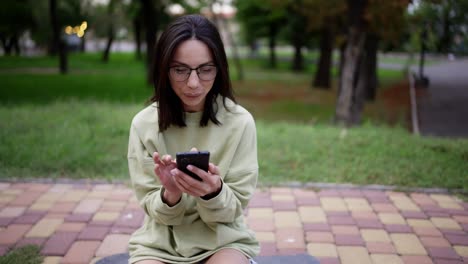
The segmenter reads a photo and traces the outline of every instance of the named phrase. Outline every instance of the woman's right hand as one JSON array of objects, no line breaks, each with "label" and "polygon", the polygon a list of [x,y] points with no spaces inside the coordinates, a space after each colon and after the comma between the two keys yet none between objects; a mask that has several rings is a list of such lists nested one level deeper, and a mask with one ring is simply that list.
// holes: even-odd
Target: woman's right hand
[{"label": "woman's right hand", "polygon": [[155,164],[154,171],[158,177],[162,185],[164,186],[165,190],[163,198],[168,205],[173,205],[177,203],[180,199],[182,192],[177,186],[173,176],[170,171],[177,167],[175,160],[174,161],[170,155],[164,155],[161,159],[158,152],[153,152],[153,159]]}]

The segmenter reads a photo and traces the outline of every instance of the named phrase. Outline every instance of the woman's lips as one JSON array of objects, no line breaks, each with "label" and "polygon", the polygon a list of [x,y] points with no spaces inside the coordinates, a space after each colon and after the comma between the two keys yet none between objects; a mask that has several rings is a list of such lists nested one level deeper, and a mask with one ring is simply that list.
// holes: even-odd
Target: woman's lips
[{"label": "woman's lips", "polygon": [[196,98],[202,95],[203,94],[185,94],[186,97],[192,98]]}]

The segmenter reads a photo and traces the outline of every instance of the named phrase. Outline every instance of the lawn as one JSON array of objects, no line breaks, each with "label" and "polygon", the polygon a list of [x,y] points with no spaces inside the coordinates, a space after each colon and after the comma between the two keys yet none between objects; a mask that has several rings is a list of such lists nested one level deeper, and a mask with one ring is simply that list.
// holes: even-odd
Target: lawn
[{"label": "lawn", "polygon": [[[460,140],[425,138],[414,136],[405,129],[407,118],[407,101],[398,97],[408,96],[404,89],[403,72],[384,70],[378,71],[382,84],[377,101],[367,106],[364,115],[364,123],[361,127],[345,129],[331,125],[336,97],[335,90],[328,91],[310,88],[314,68],[311,64],[304,73],[292,73],[288,71],[288,63],[281,61],[279,70],[264,69],[265,61],[244,60],[245,81],[232,81],[240,103],[252,112],[257,122],[260,175],[260,184],[277,184],[287,182],[330,182],[364,184],[383,184],[418,187],[439,187],[468,190],[468,140]],[[0,175],[0,179],[55,178],[85,178],[115,180],[128,180],[126,153],[129,125],[134,114],[144,107],[145,100],[151,95],[152,89],[145,84],[143,63],[135,60],[132,54],[112,54],[110,64],[100,63],[99,54],[74,54],[70,59],[70,74],[62,76],[56,73],[56,62],[48,57],[30,58],[0,58]],[[237,76],[233,68],[233,80]]]}]

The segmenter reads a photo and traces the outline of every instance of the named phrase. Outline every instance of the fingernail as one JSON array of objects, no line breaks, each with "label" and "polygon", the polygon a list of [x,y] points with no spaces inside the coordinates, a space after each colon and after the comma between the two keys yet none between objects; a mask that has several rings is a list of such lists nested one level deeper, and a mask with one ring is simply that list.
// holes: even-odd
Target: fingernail
[{"label": "fingernail", "polygon": [[187,169],[191,171],[193,168],[193,166],[192,165],[188,165],[187,168]]},{"label": "fingernail", "polygon": [[176,169],[174,169],[169,172],[174,176],[176,175]]}]

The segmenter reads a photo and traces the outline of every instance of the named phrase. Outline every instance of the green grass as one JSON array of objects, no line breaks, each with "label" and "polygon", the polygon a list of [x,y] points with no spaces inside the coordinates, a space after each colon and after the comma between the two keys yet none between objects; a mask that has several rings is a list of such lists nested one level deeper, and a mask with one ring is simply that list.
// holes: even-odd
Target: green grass
[{"label": "green grass", "polygon": [[[277,70],[265,69],[263,60],[244,60],[245,80],[233,82],[239,102],[251,111],[257,120],[260,179],[260,184],[275,184],[292,181],[309,182],[331,182],[365,184],[386,184],[417,187],[439,187],[468,190],[468,140],[458,140],[415,137],[399,126],[391,127],[383,125],[386,108],[379,102],[374,103],[365,112],[366,125],[347,130],[329,124],[333,116],[336,97],[335,91],[311,89],[310,84],[315,66],[310,64],[304,73],[293,73],[288,70],[289,63],[281,62]],[[152,94],[152,89],[145,83],[143,63],[134,59],[132,54],[112,54],[109,64],[100,63],[100,54],[74,54],[70,59],[70,74],[62,75],[49,71],[56,68],[56,62],[47,57],[31,58],[0,58],[0,155],[0,179],[21,178],[79,178],[128,180],[128,171],[126,157],[128,134],[131,119],[144,105],[145,100]],[[400,81],[403,76],[401,71],[379,70],[381,83],[388,84]],[[231,64],[235,79],[236,72]]]},{"label": "green grass", "polygon": [[9,251],[6,255],[0,256],[0,264],[41,264],[43,260],[43,258],[40,254],[40,250],[38,246],[32,245],[28,245],[23,247]]},{"label": "green grass", "polygon": [[[453,189],[468,189],[468,140],[433,139],[416,137],[401,129],[366,124],[361,127],[348,130],[322,124],[313,125],[278,122],[266,122],[258,119],[258,145],[260,161],[260,183],[265,184],[275,184],[286,181],[315,182],[332,182],[364,184],[388,184],[404,186],[435,187],[443,187]],[[126,152],[129,125],[132,117],[144,105],[72,100],[52,103],[44,105],[26,104],[4,107],[0,107],[0,117],[3,121],[0,125],[0,177],[5,178],[17,177],[22,178],[91,178],[128,180],[128,171],[126,160]]]}]

